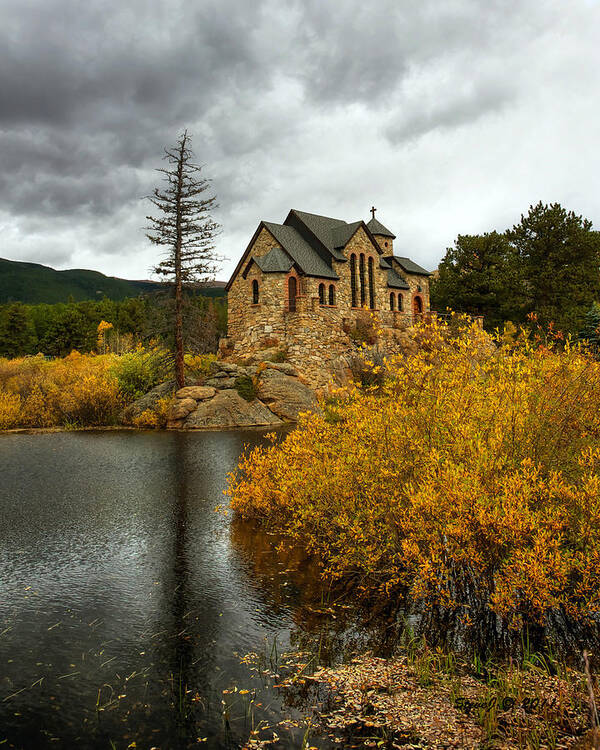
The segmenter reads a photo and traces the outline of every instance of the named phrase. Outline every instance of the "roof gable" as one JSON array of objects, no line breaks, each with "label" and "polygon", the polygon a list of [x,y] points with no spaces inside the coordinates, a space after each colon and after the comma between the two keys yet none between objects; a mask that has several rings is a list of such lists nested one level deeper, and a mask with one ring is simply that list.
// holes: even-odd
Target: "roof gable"
[{"label": "roof gable", "polygon": [[343,262],[348,261],[342,250],[362,226],[367,236],[379,254],[382,254],[382,250],[365,223],[361,220],[349,223],[342,220],[292,209],[283,224],[294,226],[328,263],[332,259]]},{"label": "roof gable", "polygon": [[335,249],[344,248],[362,224],[362,220],[348,224],[344,223],[342,226],[336,227],[332,230],[332,241]]},{"label": "roof gable", "polygon": [[421,275],[430,276],[433,274],[419,265],[415,263],[408,257],[392,255],[386,258],[387,261],[391,260],[396,261],[405,272],[416,275]]},{"label": "roof gable", "polygon": [[262,222],[274,238],[286,251],[304,274],[311,276],[316,276],[338,280],[337,274],[332,269],[294,227],[267,222]]},{"label": "roof gable", "polygon": [[374,217],[368,222],[367,226],[373,235],[380,235],[389,237],[395,240],[396,236],[394,234],[376,219]]},{"label": "roof gable", "polygon": [[406,280],[401,277],[393,268],[389,268],[387,272],[387,285],[392,288],[399,289],[408,290],[410,289],[409,285]]},{"label": "roof gable", "polygon": [[264,273],[278,273],[276,272],[286,273],[290,271],[294,264],[292,258],[282,248],[274,247],[264,256],[252,258],[252,259]]},{"label": "roof gable", "polygon": [[345,261],[346,257],[334,247],[332,231],[346,225],[345,221],[291,209],[284,222],[285,226],[293,226],[326,262],[330,263],[332,258],[339,261]]}]

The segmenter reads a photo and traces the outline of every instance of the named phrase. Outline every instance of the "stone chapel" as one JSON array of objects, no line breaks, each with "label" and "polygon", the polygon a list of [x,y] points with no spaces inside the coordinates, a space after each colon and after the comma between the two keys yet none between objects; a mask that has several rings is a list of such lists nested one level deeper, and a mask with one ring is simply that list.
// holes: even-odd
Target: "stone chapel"
[{"label": "stone chapel", "polygon": [[221,345],[232,353],[242,355],[271,346],[285,347],[291,362],[299,363],[322,362],[348,349],[350,342],[348,332],[356,322],[357,316],[373,312],[380,326],[393,329],[406,328],[430,309],[429,284],[431,273],[407,257],[394,252],[395,235],[377,219],[372,208],[372,218],[366,223],[361,220],[351,222],[291,209],[282,225],[261,220],[226,287],[228,298],[228,335]]}]

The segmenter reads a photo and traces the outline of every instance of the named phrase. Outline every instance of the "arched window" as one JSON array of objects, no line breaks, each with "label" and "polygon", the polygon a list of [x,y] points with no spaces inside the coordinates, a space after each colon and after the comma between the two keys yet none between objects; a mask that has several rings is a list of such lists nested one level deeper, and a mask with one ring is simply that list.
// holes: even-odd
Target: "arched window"
[{"label": "arched window", "polygon": [[398,293],[397,298],[397,308],[399,312],[403,311],[403,295],[400,293]]},{"label": "arched window", "polygon": [[389,300],[390,310],[393,311],[395,310],[395,295],[392,291],[389,296]]},{"label": "arched window", "polygon": [[326,304],[325,299],[325,285],[322,283],[320,283],[318,289],[319,300],[319,304],[322,306]]},{"label": "arched window", "polygon": [[290,312],[295,312],[297,308],[296,301],[298,290],[296,277],[290,275],[288,282],[288,308]]},{"label": "arched window", "polygon": [[357,307],[357,295],[356,272],[356,255],[352,253],[350,260],[351,291],[351,307]]},{"label": "arched window", "polygon": [[374,262],[372,257],[368,257],[368,276],[369,298],[369,305],[370,309],[375,309],[375,300],[374,277]]},{"label": "arched window", "polygon": [[366,294],[365,271],[365,256],[361,252],[359,259],[359,265],[360,287],[360,303],[361,307],[365,306],[366,300]]},{"label": "arched window", "polygon": [[252,281],[252,304],[256,304],[255,305],[259,303],[259,284],[257,280],[256,279]]},{"label": "arched window", "polygon": [[328,297],[328,303],[331,307],[335,305],[335,288],[333,284],[329,284]]}]

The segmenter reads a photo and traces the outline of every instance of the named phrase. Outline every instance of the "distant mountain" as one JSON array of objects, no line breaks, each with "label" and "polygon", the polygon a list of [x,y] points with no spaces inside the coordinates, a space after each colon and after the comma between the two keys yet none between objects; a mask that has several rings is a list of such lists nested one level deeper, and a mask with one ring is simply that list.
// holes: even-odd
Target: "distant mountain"
[{"label": "distant mountain", "polygon": [[[0,258],[0,304],[18,301],[31,304],[66,302],[71,298],[77,301],[101,299],[105,297],[116,301],[155,291],[161,287],[160,283],[146,280],[127,280],[108,276],[96,271],[77,269],[58,271],[50,267],[39,264],[8,260]],[[225,296],[225,282],[216,281],[205,285],[202,290],[204,296]]]}]

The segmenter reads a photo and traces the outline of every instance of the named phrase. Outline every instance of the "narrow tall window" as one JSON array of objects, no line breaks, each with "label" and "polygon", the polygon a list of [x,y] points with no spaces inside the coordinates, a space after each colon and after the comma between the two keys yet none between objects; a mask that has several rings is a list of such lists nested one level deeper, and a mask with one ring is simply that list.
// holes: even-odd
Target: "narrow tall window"
[{"label": "narrow tall window", "polygon": [[392,292],[389,297],[390,310],[393,311],[395,310],[395,294]]},{"label": "narrow tall window", "polygon": [[297,308],[296,304],[297,292],[297,280],[295,276],[290,276],[288,282],[288,308],[290,312],[295,312]]},{"label": "narrow tall window", "polygon": [[351,307],[357,307],[357,295],[356,272],[356,255],[352,253],[350,260],[351,291]]},{"label": "narrow tall window", "polygon": [[359,259],[360,290],[360,303],[361,307],[365,306],[366,302],[366,294],[365,271],[365,256],[361,252]]},{"label": "narrow tall window", "polygon": [[374,262],[372,257],[368,257],[368,277],[369,299],[369,305],[370,309],[375,309],[375,300],[374,277]]},{"label": "narrow tall window", "polygon": [[335,288],[333,284],[329,284],[328,299],[328,303],[331,307],[335,305]]},{"label": "narrow tall window", "polygon": [[252,304],[258,304],[259,302],[259,285],[257,280],[255,279],[252,283]]},{"label": "narrow tall window", "polygon": [[403,295],[400,293],[398,293],[398,298],[397,303],[398,311],[403,311]]},{"label": "narrow tall window", "polygon": [[318,288],[319,304],[322,306],[326,304],[325,299],[325,285],[322,283],[320,283]]}]

